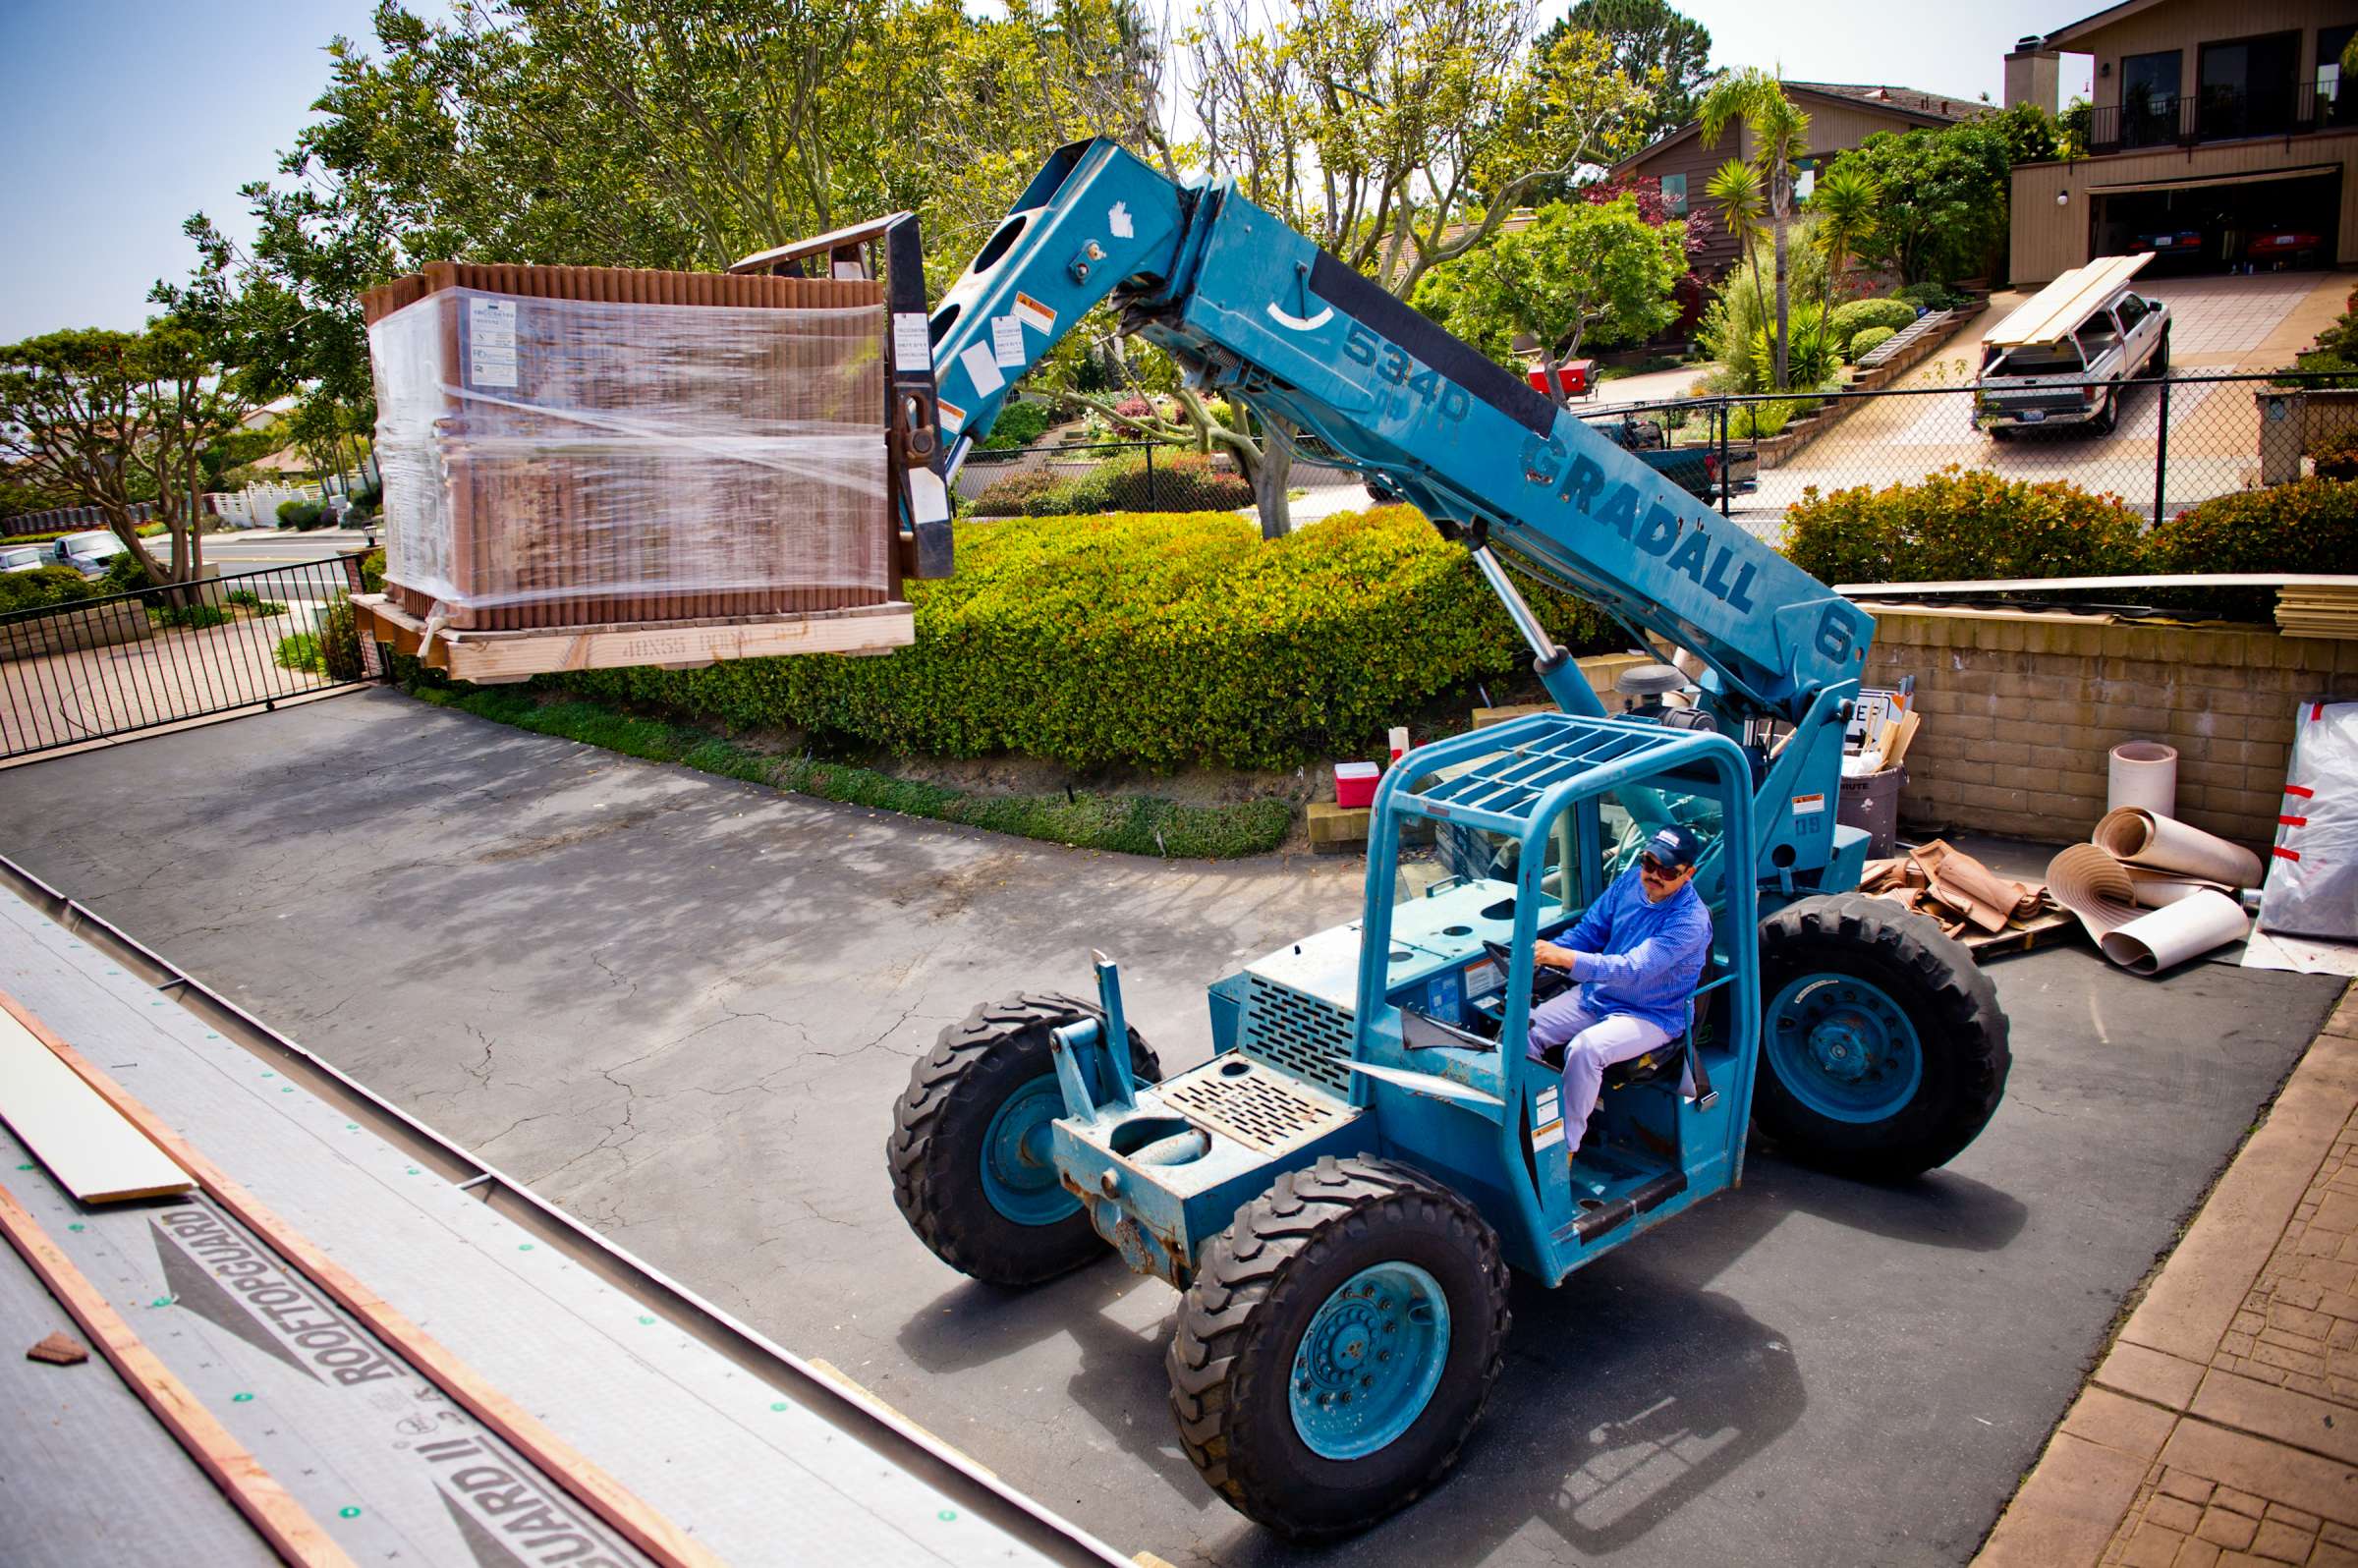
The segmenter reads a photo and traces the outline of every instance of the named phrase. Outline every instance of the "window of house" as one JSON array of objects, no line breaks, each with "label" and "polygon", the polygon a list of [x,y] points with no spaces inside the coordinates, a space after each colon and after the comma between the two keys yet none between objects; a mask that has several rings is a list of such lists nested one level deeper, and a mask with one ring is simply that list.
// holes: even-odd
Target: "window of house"
[{"label": "window of house", "polygon": [[2316,104],[2320,118],[2333,124],[2347,124],[2358,120],[2358,82],[2353,83],[2349,91],[2342,91],[2340,58],[2358,32],[2358,27],[2343,26],[2319,29],[2316,62]]},{"label": "window of house", "polygon": [[1682,173],[1663,175],[1660,180],[1660,189],[1665,216],[1673,218],[1685,217],[1687,213],[1687,176]]},{"label": "window of house", "polygon": [[2152,144],[2173,140],[2178,117],[2177,104],[2181,88],[2182,52],[2177,50],[2124,56],[2121,61],[2120,140],[2127,145]]},{"label": "window of house", "polygon": [[2202,45],[2200,63],[2200,134],[2206,138],[2276,134],[2290,128],[2300,43],[2299,33],[2283,33],[2262,37]]}]

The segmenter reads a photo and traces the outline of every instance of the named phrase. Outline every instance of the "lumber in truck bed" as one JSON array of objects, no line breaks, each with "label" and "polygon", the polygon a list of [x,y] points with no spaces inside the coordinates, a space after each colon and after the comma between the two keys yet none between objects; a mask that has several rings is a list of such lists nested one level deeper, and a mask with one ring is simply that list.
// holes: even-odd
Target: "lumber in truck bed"
[{"label": "lumber in truck bed", "polygon": [[[26,1146],[0,1127],[0,1333],[13,1333],[0,1372],[0,1540],[11,1567],[100,1561],[504,1564],[545,1561],[690,1564],[1128,1563],[824,1367],[798,1359],[523,1189],[3,859],[0,863],[0,1003],[118,1113],[189,1170],[197,1191],[162,1201],[82,1204]],[[25,1360],[23,1349],[61,1332],[90,1351],[80,1363]]]}]

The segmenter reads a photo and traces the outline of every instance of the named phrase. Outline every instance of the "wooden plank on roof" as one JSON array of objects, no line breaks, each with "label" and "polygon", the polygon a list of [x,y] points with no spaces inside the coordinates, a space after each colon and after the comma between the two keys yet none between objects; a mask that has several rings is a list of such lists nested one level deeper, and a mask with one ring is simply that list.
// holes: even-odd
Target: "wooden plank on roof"
[{"label": "wooden plank on roof", "polygon": [[194,1180],[76,1074],[11,1014],[0,1010],[0,1116],[78,1201],[90,1204],[174,1195],[191,1191]]},{"label": "wooden plank on roof", "polygon": [[0,1186],[0,1231],[104,1355],[123,1379],[286,1562],[302,1568],[356,1568],[350,1556],[134,1333],[102,1293],[78,1269],[7,1189]]},{"label": "wooden plank on roof", "polygon": [[1985,345],[2006,348],[2058,341],[2071,335],[2093,311],[2154,258],[2153,251],[2130,255],[2103,257],[2058,276],[1984,335]]}]

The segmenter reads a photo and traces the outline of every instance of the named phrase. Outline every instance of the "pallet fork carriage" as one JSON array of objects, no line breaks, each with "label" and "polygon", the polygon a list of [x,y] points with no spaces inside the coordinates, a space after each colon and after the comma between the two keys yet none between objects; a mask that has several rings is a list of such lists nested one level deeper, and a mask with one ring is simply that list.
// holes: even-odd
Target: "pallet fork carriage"
[{"label": "pallet fork carriage", "polygon": [[[1124,1011],[1117,966],[1099,956],[1095,998],[1033,993],[980,1006],[915,1065],[886,1148],[898,1206],[935,1255],[975,1277],[1014,1286],[1045,1280],[1113,1249],[1185,1293],[1167,1367],[1179,1434],[1208,1484],[1246,1514],[1297,1539],[1343,1535],[1406,1504],[1448,1473],[1503,1364],[1509,1267],[1550,1283],[1740,1179],[1747,1129],[1757,1123],[1792,1157],[1864,1178],[1909,1177],[1957,1155],[1995,1113],[2009,1065],[2004,1015],[1968,953],[1923,918],[1856,893],[1867,835],[1833,825],[1842,736],[1874,627],[1868,615],[1216,180],[1174,181],[1101,139],[1058,150],[950,291],[921,318],[895,298],[894,379],[913,429],[901,505],[908,537],[937,522],[938,494],[1026,370],[1099,303],[1172,356],[1192,384],[1308,435],[1463,544],[1534,651],[1536,673],[1561,708],[1407,752],[1377,789],[1362,916],[1262,958],[1209,987],[1214,1057],[1169,1079]],[[1566,1128],[1555,1070],[1526,1055],[1531,1010],[1549,982],[1531,945],[1569,926],[1664,820],[1688,825],[1711,845],[1696,879],[1713,914],[1710,959],[1680,1038],[1612,1072],[1588,1128]],[[1610,717],[1507,577],[1500,555],[1701,661],[1693,707],[1647,704]],[[1432,830],[1454,875],[1412,898],[1400,889],[1400,846],[1408,829]]]}]

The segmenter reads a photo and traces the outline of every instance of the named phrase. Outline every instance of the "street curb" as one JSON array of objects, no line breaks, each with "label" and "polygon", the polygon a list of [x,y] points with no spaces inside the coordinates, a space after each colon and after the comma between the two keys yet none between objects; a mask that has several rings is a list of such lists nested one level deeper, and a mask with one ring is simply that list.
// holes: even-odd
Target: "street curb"
[{"label": "street curb", "polygon": [[2351,984],[2313,1040],[2259,1127],[2235,1156],[2062,1420],[2042,1455],[1973,1560],[1977,1568],[2063,1568],[2102,1561],[2153,1474],[2163,1465],[2208,1476],[2303,1514],[2358,1524],[2358,1445],[2346,1445],[2318,1412],[2349,1409],[2243,1378],[2213,1366],[2233,1320],[2358,1107],[2358,983]]}]

